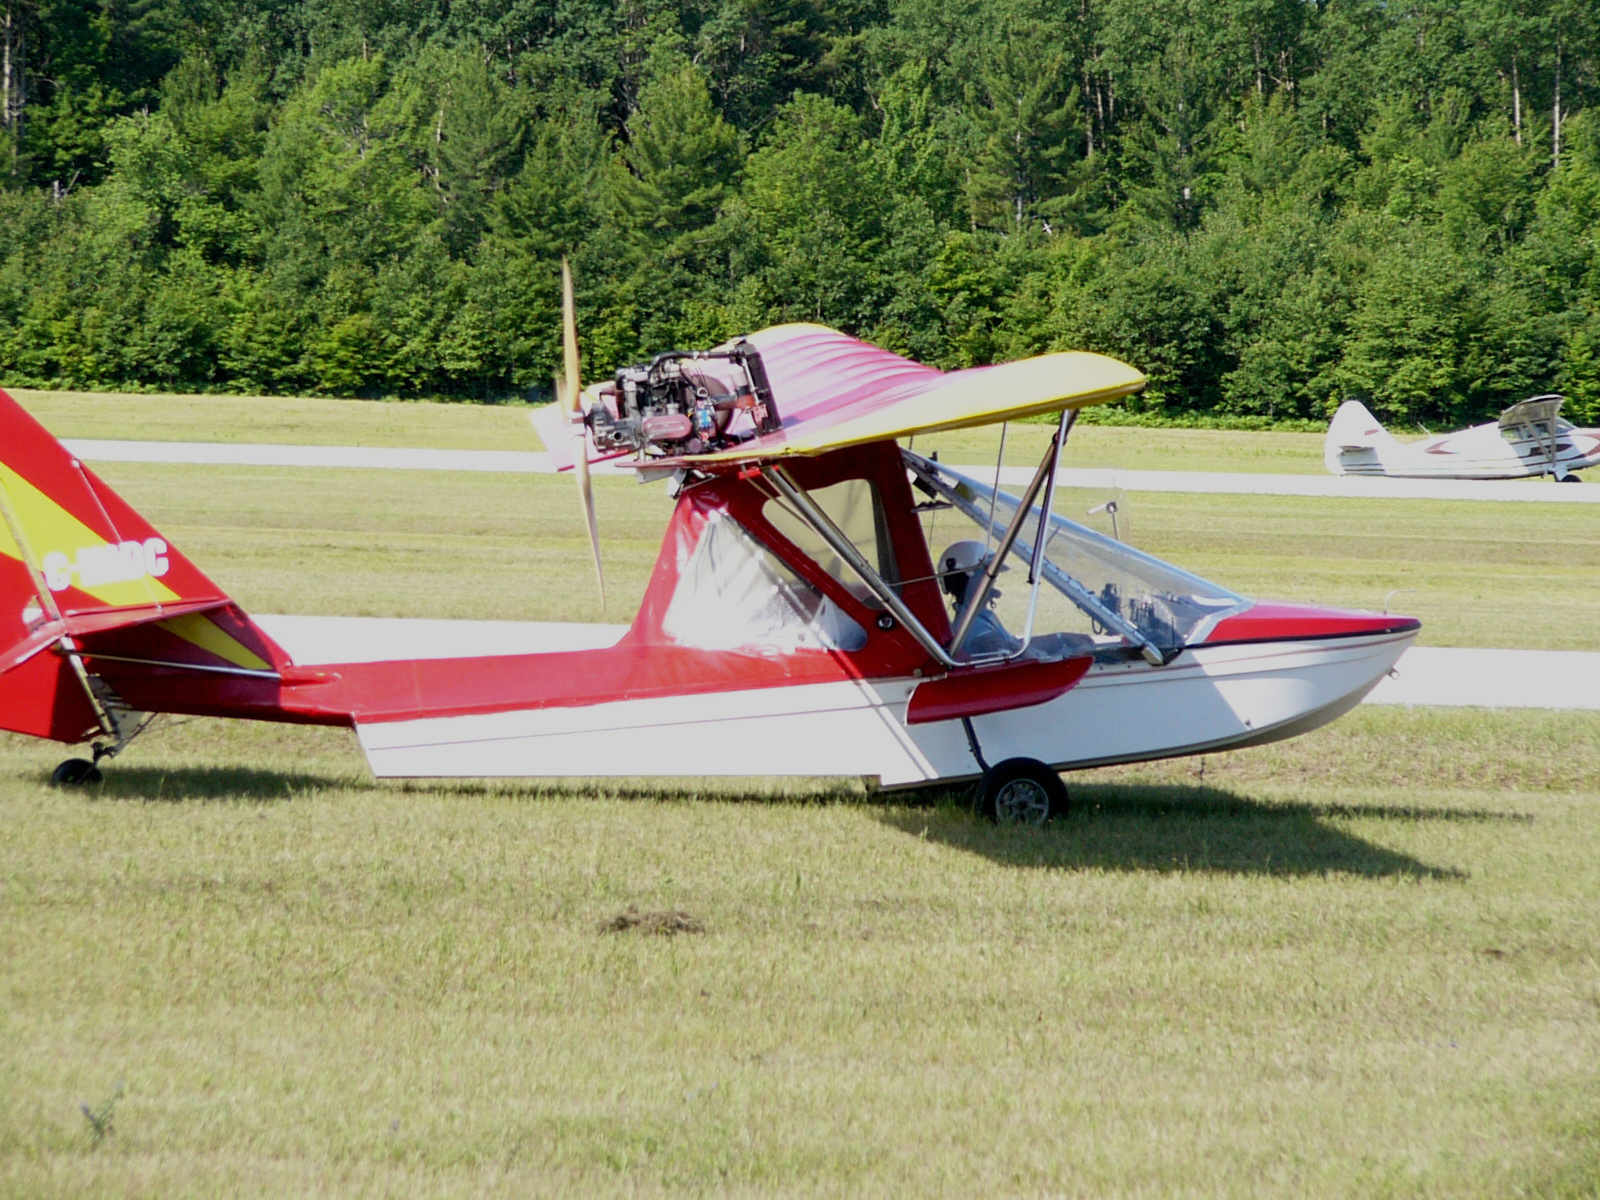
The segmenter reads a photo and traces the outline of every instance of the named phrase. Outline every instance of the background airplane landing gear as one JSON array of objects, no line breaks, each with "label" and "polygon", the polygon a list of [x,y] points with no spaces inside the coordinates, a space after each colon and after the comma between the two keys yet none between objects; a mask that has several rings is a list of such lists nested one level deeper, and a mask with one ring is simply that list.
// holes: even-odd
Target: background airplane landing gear
[{"label": "background airplane landing gear", "polygon": [[103,775],[95,763],[85,759],[73,758],[63,762],[52,772],[51,783],[57,786],[82,786],[96,784],[103,781]]},{"label": "background airplane landing gear", "polygon": [[1065,817],[1069,806],[1068,790],[1058,774],[1039,760],[1019,757],[1002,761],[986,771],[979,786],[978,813],[1001,824],[1040,826],[1053,817]]}]

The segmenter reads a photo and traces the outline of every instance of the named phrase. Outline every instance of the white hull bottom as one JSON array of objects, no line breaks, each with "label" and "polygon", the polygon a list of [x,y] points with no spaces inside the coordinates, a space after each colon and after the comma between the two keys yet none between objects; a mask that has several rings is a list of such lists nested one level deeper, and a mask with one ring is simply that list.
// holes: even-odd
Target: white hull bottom
[{"label": "white hull bottom", "polygon": [[[903,723],[907,699],[917,679],[769,687],[735,692],[360,725],[357,732],[372,768],[379,777],[869,776],[890,787],[972,778],[981,771],[959,720],[908,727]],[[1078,686],[1050,703],[973,719],[982,755],[991,764],[1017,755],[1038,759],[1065,770],[1271,742],[1316,728],[1350,710],[1384,677],[1415,636],[1408,633],[1194,648],[1163,668],[1137,663],[1096,665]]]}]

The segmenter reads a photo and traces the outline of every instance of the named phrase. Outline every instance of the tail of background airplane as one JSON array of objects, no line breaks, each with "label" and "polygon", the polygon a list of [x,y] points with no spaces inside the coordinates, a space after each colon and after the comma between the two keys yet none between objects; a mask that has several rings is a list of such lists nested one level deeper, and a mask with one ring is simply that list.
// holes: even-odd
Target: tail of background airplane
[{"label": "tail of background airplane", "polygon": [[1336,474],[1382,474],[1381,453],[1400,444],[1385,430],[1369,410],[1359,401],[1345,400],[1335,413],[1325,439],[1324,458],[1328,470]]},{"label": "tail of background airplane", "polygon": [[[232,604],[230,598],[8,396],[0,390],[0,728],[72,743],[100,734],[122,738],[119,713],[156,710],[165,685],[196,676],[274,677],[288,657]],[[141,693],[141,703],[122,694]]]}]

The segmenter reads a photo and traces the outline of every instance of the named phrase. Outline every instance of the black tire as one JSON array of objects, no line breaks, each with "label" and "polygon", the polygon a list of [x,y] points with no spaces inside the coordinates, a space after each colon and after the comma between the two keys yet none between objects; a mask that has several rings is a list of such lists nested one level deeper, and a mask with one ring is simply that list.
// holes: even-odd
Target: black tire
[{"label": "black tire", "polygon": [[1042,826],[1047,820],[1066,816],[1069,806],[1068,790],[1058,774],[1039,760],[1019,757],[1002,761],[986,771],[979,788],[978,813],[1000,824]]},{"label": "black tire", "polygon": [[1584,482],[1576,472],[1569,472],[1560,478],[1559,482],[1572,482],[1579,483]]},{"label": "black tire", "polygon": [[74,758],[63,762],[52,772],[51,783],[57,786],[83,786],[101,783],[103,779],[102,773],[94,763],[88,760]]}]

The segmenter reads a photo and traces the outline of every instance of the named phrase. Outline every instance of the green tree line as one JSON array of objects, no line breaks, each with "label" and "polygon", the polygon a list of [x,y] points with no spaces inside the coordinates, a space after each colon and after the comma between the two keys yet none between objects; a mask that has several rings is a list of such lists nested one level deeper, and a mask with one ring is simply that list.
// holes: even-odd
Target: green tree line
[{"label": "green tree line", "polygon": [[818,320],[946,368],[1062,348],[1100,349],[1140,366],[1152,385],[1128,407],[1158,417],[1321,418],[1350,395],[1397,421],[1464,423],[1535,391],[1563,391],[1574,418],[1600,420],[1600,118],[1600,6],[1580,0],[758,0],[0,0],[0,379],[30,386],[492,398],[546,394],[558,361],[558,261],[573,259],[589,378],[663,348],[703,346],[777,321]]}]

